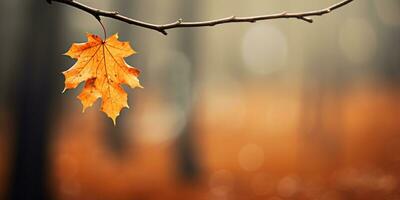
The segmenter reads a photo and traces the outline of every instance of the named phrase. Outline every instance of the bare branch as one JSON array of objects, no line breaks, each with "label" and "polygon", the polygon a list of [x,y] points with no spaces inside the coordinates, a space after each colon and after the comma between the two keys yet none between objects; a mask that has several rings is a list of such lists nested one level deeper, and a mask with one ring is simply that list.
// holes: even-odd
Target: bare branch
[{"label": "bare branch", "polygon": [[207,21],[189,22],[184,22],[181,18],[176,21],[168,24],[153,24],[137,20],[121,15],[116,11],[107,11],[94,8],[81,3],[74,0],[45,0],[50,3],[53,2],[57,2],[69,5],[84,11],[93,15],[96,19],[100,20],[100,17],[106,17],[111,18],[141,27],[154,30],[167,35],[167,30],[177,28],[194,27],[215,26],[220,24],[235,23],[254,23],[258,21],[276,19],[281,19],[283,18],[290,19],[290,18],[302,20],[311,23],[314,21],[309,17],[317,16],[321,16],[329,13],[350,3],[355,0],[344,0],[325,9],[303,12],[294,13],[284,12],[274,14],[257,16],[243,17],[232,16],[224,18]]}]

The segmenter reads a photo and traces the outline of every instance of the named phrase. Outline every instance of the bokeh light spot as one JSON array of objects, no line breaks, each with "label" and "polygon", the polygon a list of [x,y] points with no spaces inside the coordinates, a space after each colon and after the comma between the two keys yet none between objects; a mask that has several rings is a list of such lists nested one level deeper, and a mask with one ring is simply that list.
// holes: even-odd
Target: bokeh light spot
[{"label": "bokeh light spot", "polygon": [[234,184],[234,177],[232,173],[230,171],[226,170],[219,170],[215,172],[210,176],[209,185],[210,189],[212,193],[213,194],[220,197],[225,196],[231,191],[232,191]]},{"label": "bokeh light spot", "polygon": [[285,197],[290,197],[294,195],[298,190],[298,182],[294,177],[288,176],[283,178],[279,181],[279,182],[277,186],[277,192],[278,192],[280,196]]},{"label": "bokeh light spot", "polygon": [[242,51],[243,59],[247,69],[256,74],[267,74],[278,70],[283,67],[286,63],[288,51],[288,47],[286,38],[282,32],[273,26],[262,24],[257,25],[253,26],[248,30],[243,39]]},{"label": "bokeh light spot", "polygon": [[264,150],[259,146],[255,144],[248,144],[244,146],[243,146],[240,151],[238,156],[238,160],[241,167],[243,169],[247,171],[254,171],[260,168],[264,162]]}]

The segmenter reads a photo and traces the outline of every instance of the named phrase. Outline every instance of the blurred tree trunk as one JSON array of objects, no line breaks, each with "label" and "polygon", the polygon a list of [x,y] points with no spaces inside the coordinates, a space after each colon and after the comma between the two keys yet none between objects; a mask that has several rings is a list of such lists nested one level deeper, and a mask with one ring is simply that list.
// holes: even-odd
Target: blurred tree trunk
[{"label": "blurred tree trunk", "polygon": [[[336,167],[340,164],[342,152],[342,144],[341,135],[343,131],[342,112],[342,99],[344,87],[342,85],[345,80],[343,80],[344,74],[338,67],[329,65],[330,66],[317,66],[305,70],[304,77],[304,83],[302,107],[300,120],[303,143],[302,149],[303,153],[301,160],[309,160],[304,166],[306,171],[311,172],[316,170],[320,170],[324,172],[328,172]],[[320,63],[318,60],[314,63]]]},{"label": "blurred tree trunk", "polygon": [[[182,104],[185,109],[186,123],[177,140],[177,156],[178,168],[182,178],[188,181],[194,181],[198,175],[200,169],[199,168],[198,159],[196,151],[196,137],[195,139],[196,130],[194,126],[195,119],[198,113],[196,113],[196,101],[194,98],[197,73],[197,65],[195,60],[196,56],[195,47],[195,38],[194,29],[186,29],[179,37],[178,46],[182,52],[184,52],[191,62],[188,79],[190,80],[188,88],[189,92],[187,95],[180,95],[184,98],[177,100]],[[181,0],[179,6],[181,9],[184,19],[192,19],[196,17],[197,2]]]},{"label": "blurred tree trunk", "polygon": [[62,77],[56,61],[60,53],[60,48],[58,44],[60,40],[61,18],[59,7],[55,6],[50,8],[46,1],[37,1],[33,2],[24,2],[27,5],[24,32],[21,39],[23,42],[19,52],[20,59],[17,65],[18,69],[17,77],[14,84],[17,91],[10,91],[16,95],[11,105],[15,106],[16,125],[14,159],[11,168],[12,168],[9,193],[8,197],[15,200],[24,199],[51,199],[48,182],[49,168],[48,164],[49,130],[54,119],[52,109],[54,108],[57,96],[60,92],[62,81]]}]

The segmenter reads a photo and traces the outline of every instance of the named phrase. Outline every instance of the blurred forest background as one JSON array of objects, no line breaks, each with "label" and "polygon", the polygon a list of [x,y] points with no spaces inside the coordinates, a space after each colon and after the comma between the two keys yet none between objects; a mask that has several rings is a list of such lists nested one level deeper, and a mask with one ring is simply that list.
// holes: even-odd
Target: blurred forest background
[{"label": "blurred forest background", "polygon": [[[130,41],[137,53],[126,61],[142,71],[140,78],[145,89],[128,89],[130,109],[123,110],[116,127],[99,109],[99,102],[82,115],[80,102],[76,98],[81,88],[61,94],[64,79],[61,72],[69,68],[75,61],[62,55],[73,42],[84,42],[86,31],[102,35],[102,29],[94,17],[77,9],[58,3],[48,4],[44,1],[5,0],[0,2],[0,36],[2,40],[0,51],[0,199],[113,200],[193,199],[238,200],[256,199],[267,200],[303,199],[307,200],[376,199],[399,200],[400,194],[400,0],[358,0],[330,14],[315,18],[315,24],[310,24],[297,20],[277,20],[248,24],[232,24],[209,28],[173,29],[166,37],[157,32],[129,25],[110,19],[103,19],[109,35],[118,32],[122,41]],[[338,0],[252,0],[246,1],[196,0],[135,0],[81,0],[81,2],[101,9],[116,10],[129,17],[153,23],[168,23],[180,18],[189,21],[206,20],[234,15],[241,16],[259,15],[284,11],[303,11],[325,8]]]}]

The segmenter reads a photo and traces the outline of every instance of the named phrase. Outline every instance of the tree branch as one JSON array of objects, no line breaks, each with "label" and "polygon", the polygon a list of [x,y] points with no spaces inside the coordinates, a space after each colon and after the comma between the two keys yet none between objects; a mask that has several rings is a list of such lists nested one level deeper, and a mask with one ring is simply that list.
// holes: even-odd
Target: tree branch
[{"label": "tree branch", "polygon": [[176,28],[195,27],[213,26],[221,24],[234,23],[244,23],[242,22],[253,23],[263,20],[279,19],[283,18],[290,19],[290,18],[302,20],[311,23],[314,21],[309,17],[317,16],[321,16],[329,13],[350,3],[355,0],[344,0],[325,9],[303,12],[294,13],[284,12],[274,14],[257,16],[243,17],[232,16],[224,18],[207,21],[189,22],[184,22],[181,18],[176,21],[168,24],[153,24],[141,21],[134,19],[121,15],[116,11],[106,11],[91,7],[81,3],[74,0],[46,0],[48,3],[55,2],[66,4],[84,11],[93,15],[96,19],[100,20],[100,17],[106,17],[111,18],[141,27],[157,31],[167,36],[167,30]]}]

